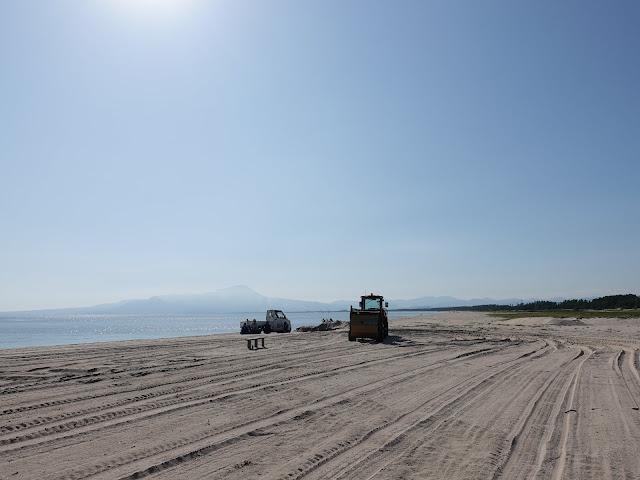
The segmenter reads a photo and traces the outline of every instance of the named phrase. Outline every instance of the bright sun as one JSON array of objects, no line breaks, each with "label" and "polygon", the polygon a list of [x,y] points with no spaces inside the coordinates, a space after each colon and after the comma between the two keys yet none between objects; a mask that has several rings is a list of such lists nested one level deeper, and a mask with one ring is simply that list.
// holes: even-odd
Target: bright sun
[{"label": "bright sun", "polygon": [[194,2],[190,0],[112,0],[108,2],[115,6],[122,14],[142,20],[160,21],[164,22],[174,19],[178,19],[187,13]]}]

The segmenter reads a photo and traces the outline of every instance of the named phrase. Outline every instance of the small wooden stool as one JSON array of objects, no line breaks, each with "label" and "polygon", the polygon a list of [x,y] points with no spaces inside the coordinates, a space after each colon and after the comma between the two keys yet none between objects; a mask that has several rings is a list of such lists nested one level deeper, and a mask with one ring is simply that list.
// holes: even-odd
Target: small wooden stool
[{"label": "small wooden stool", "polygon": [[[252,350],[254,349],[258,349],[258,340],[262,341],[261,342],[261,348],[265,348],[264,341],[264,337],[256,337],[258,338],[247,339],[247,345],[248,349]],[[252,344],[253,341],[253,346]]]}]

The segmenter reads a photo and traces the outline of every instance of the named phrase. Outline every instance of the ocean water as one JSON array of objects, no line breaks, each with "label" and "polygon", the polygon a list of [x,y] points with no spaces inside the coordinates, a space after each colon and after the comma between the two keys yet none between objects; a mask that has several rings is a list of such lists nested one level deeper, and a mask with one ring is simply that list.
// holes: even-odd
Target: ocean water
[{"label": "ocean water", "polygon": [[[240,322],[249,319],[264,320],[265,312],[242,312],[229,314],[218,313],[194,315],[156,315],[58,314],[18,313],[0,314],[0,349],[40,346],[72,344],[141,339],[150,339],[205,335],[239,332]],[[347,321],[349,317],[349,312],[325,312],[285,312],[292,324],[292,329],[303,326],[320,324],[323,318]],[[390,311],[389,318],[422,314],[429,314],[432,312],[396,312]]]}]

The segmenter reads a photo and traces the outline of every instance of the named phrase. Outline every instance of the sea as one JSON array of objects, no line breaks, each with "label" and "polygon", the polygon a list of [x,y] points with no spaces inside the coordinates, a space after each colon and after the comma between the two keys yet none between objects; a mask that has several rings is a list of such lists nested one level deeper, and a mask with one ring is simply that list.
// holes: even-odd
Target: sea
[{"label": "sea", "polygon": [[[40,346],[63,345],[127,340],[150,339],[207,335],[239,332],[241,321],[257,319],[262,321],[265,316],[264,312],[219,313],[190,315],[178,315],[174,314],[158,315],[124,314],[119,315],[107,314],[69,314],[18,312],[14,313],[0,313],[0,349]],[[349,311],[335,312],[286,312],[294,330],[302,326],[318,325],[325,319],[348,321]],[[420,311],[389,311],[389,318],[436,313]]]}]

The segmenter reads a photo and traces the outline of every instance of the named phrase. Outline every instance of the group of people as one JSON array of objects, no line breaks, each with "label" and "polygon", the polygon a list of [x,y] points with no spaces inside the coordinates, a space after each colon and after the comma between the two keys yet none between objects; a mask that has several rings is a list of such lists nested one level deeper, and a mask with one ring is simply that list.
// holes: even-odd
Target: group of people
[{"label": "group of people", "polygon": [[241,328],[241,334],[256,333],[260,333],[262,330],[265,333],[271,333],[271,325],[266,321],[263,327],[258,326],[255,318],[250,322],[248,318],[243,324]]},{"label": "group of people", "polygon": [[241,328],[241,333],[245,334],[250,333],[259,333],[259,329],[258,329],[256,320],[255,317],[251,323],[249,320],[250,319],[246,319]]}]

